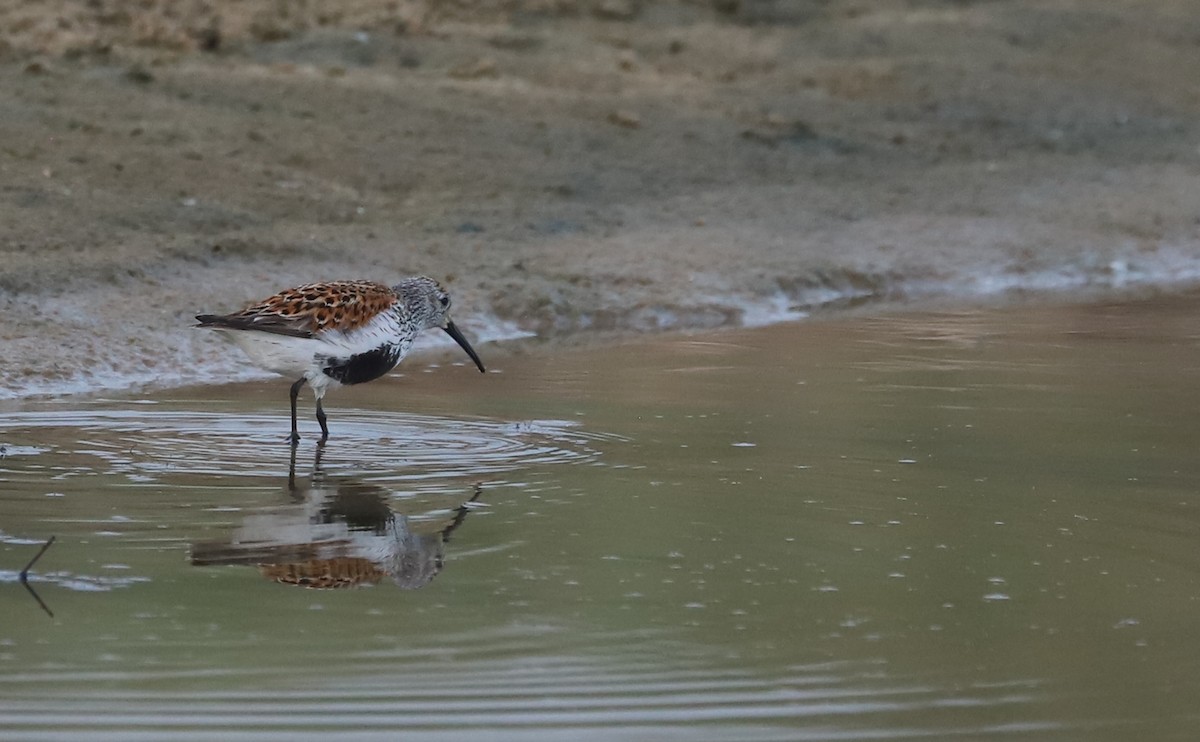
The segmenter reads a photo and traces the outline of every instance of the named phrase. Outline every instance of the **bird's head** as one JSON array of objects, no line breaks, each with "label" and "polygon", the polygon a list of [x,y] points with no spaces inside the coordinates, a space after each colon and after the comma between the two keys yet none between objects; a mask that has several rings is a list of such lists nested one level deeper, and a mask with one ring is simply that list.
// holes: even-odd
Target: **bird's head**
[{"label": "bird's head", "polygon": [[481,372],[485,372],[485,368],[477,354],[450,317],[451,299],[447,291],[434,279],[422,275],[404,280],[393,288],[411,315],[421,320],[425,329],[440,328],[450,335],[469,356]]}]

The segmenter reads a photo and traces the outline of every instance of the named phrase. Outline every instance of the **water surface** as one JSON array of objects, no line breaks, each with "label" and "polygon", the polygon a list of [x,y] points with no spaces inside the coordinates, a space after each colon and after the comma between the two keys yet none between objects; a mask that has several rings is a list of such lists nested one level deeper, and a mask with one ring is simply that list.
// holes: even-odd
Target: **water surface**
[{"label": "water surface", "polygon": [[[327,404],[333,438],[320,449],[310,416],[293,464],[286,443],[287,381],[11,405],[0,424],[0,739],[318,739],[335,732],[372,740],[408,730],[430,739],[596,740],[999,739],[1190,739],[1200,721],[1195,616],[1200,600],[1200,462],[1195,455],[1200,386],[1199,300],[1186,297],[1125,304],[946,311],[824,321],[548,354],[483,353],[495,373],[411,363],[403,376],[340,392]],[[51,534],[58,538],[29,574],[44,611],[16,575]]]}]

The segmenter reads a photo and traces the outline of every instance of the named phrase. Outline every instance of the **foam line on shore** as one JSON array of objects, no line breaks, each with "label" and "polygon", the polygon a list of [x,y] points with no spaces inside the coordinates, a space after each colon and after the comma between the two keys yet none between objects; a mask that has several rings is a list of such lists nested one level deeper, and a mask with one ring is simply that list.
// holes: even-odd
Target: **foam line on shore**
[{"label": "foam line on shore", "polygon": [[[705,294],[702,311],[694,307],[670,305],[637,307],[616,330],[636,334],[734,327],[756,327],[803,319],[815,311],[835,312],[844,307],[958,299],[968,301],[1020,293],[1046,295],[1119,291],[1150,287],[1176,291],[1200,282],[1200,256],[1181,249],[1157,252],[1152,259],[1123,259],[1029,271],[960,272],[952,276],[890,276],[886,279],[834,280],[757,296],[734,292]],[[0,400],[57,397],[146,388],[167,388],[198,384],[231,383],[270,378],[274,375],[245,364],[235,351],[229,354],[200,351],[209,342],[189,328],[181,328],[179,335],[159,339],[157,362],[131,372],[128,349],[107,359],[101,352],[87,364],[55,378],[23,377],[18,384],[9,378],[0,382]],[[477,347],[536,335],[512,320],[488,313],[463,318],[462,325]],[[425,333],[414,348],[415,357],[452,349],[453,342],[437,333]],[[586,314],[581,312],[571,325],[542,340],[551,342],[573,334],[588,333]]]}]

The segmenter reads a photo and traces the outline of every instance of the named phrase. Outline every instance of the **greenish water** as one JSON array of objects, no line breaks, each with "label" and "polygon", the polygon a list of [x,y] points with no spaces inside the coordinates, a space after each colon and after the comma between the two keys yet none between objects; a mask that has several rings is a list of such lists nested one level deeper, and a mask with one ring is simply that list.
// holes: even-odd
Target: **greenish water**
[{"label": "greenish water", "polygon": [[[412,737],[444,740],[1192,739],[1200,723],[1200,498],[1199,494],[1200,299],[1185,297],[1140,303],[906,314],[808,323],[542,355],[481,353],[496,373],[413,364],[404,376],[341,392],[328,401],[333,439],[319,452],[309,416],[289,484],[286,380],[109,399],[76,398],[9,406],[0,427],[0,739],[295,739]],[[21,586],[16,574],[51,534],[58,539],[31,571],[30,582],[52,616]],[[311,590],[273,580],[365,582],[374,586]]]}]

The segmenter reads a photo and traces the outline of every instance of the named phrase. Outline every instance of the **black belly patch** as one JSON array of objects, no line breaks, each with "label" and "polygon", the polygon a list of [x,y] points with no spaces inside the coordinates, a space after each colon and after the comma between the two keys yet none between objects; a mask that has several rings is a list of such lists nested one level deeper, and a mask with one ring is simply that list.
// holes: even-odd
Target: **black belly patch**
[{"label": "black belly patch", "polygon": [[327,376],[345,385],[359,384],[373,380],[385,374],[396,366],[400,358],[400,350],[398,346],[383,346],[367,352],[344,358],[329,358],[322,370]]}]

